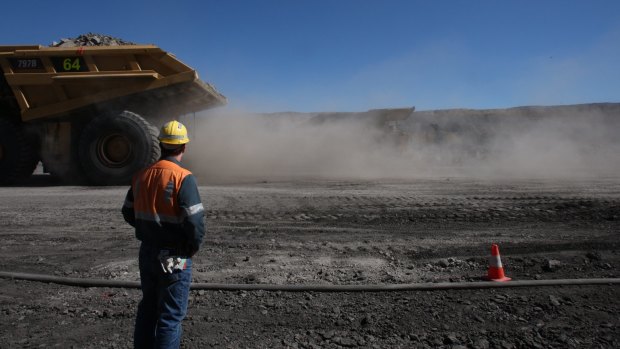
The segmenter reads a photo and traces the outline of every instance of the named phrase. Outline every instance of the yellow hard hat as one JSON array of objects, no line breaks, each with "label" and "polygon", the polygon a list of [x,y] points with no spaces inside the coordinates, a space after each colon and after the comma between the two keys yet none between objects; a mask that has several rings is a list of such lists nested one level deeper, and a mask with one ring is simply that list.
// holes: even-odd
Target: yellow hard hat
[{"label": "yellow hard hat", "polygon": [[180,145],[188,143],[190,141],[186,127],[181,123],[175,120],[167,122],[163,125],[160,131],[159,140],[161,143],[175,145]]}]

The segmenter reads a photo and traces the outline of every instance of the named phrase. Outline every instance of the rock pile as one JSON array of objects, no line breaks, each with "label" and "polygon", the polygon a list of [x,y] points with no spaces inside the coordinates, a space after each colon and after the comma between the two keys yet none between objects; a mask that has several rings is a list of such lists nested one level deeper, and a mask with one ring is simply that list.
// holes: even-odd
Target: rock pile
[{"label": "rock pile", "polygon": [[49,47],[66,47],[64,48],[83,46],[107,46],[130,45],[136,45],[132,42],[106,35],[93,33],[88,33],[79,36],[75,38],[63,38],[58,42],[54,41]]}]

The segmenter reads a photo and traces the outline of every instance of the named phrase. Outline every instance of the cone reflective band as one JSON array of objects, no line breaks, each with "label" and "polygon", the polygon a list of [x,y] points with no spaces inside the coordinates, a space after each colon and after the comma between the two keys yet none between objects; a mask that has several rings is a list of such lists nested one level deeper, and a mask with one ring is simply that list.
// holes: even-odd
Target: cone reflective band
[{"label": "cone reflective band", "polygon": [[501,282],[510,280],[512,279],[505,276],[503,267],[500,256],[499,249],[497,244],[492,244],[491,251],[491,255],[489,259],[489,266],[487,276],[486,278],[489,280]]},{"label": "cone reflective band", "polygon": [[[492,254],[489,258],[489,266],[497,268],[503,268],[503,267],[500,256]],[[494,244],[493,246],[495,246]]]}]

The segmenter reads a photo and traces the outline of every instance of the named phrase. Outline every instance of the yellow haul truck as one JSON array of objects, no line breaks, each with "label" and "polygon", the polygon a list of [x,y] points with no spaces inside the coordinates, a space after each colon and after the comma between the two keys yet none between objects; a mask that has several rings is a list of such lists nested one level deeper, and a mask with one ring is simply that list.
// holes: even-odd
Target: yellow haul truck
[{"label": "yellow haul truck", "polygon": [[125,46],[84,46],[68,48],[33,46],[0,46],[0,183],[7,184],[14,183],[30,176],[40,160],[47,172],[58,177],[73,180],[84,180],[97,185],[127,184],[135,171],[155,161],[159,155],[157,128],[163,120],[225,104],[227,100],[215,88],[199,79],[196,72],[170,54],[153,45],[129,45]]}]

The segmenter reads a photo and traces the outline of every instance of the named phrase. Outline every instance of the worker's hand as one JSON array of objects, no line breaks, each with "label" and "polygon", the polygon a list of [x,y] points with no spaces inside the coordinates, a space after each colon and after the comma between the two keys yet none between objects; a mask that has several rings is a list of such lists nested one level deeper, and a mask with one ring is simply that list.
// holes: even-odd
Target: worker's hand
[{"label": "worker's hand", "polygon": [[165,275],[166,273],[170,274],[173,272],[174,262],[174,258],[170,257],[160,258],[160,264]]},{"label": "worker's hand", "polygon": [[184,270],[186,267],[187,260],[178,256],[165,256],[160,258],[160,263],[162,270],[165,274],[172,274],[176,270]]}]

